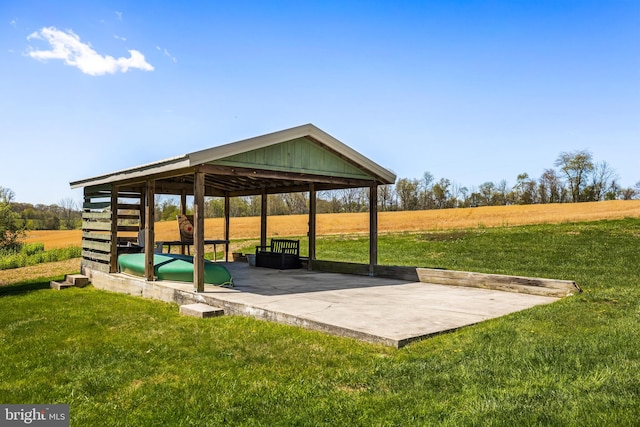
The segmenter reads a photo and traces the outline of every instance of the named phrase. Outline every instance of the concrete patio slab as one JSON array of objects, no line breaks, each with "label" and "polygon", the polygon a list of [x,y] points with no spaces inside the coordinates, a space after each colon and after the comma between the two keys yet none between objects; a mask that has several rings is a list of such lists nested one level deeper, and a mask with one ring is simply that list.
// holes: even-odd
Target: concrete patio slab
[{"label": "concrete patio slab", "polygon": [[[245,315],[378,343],[401,347],[413,341],[444,332],[453,330],[532,307],[556,301],[560,298],[477,288],[444,285],[334,273],[317,272],[305,270],[279,270],[251,267],[244,263],[225,263],[234,278],[234,289],[206,285],[203,293],[194,293],[192,284],[166,281],[147,282],[131,276],[94,274],[92,281],[94,286],[122,291],[128,287],[129,293],[157,298],[182,304],[203,303],[224,309],[225,314]],[[113,285],[105,285],[109,280],[118,282]]]}]

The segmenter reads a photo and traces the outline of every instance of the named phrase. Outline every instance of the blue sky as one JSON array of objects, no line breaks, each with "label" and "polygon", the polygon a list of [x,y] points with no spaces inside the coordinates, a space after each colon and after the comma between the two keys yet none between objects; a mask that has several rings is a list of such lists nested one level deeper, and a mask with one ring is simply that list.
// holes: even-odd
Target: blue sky
[{"label": "blue sky", "polygon": [[640,178],[640,1],[395,1],[384,2],[316,1],[152,2],[10,1],[0,4],[0,186],[14,190],[17,201],[52,204],[69,197],[80,202],[81,192],[70,190],[68,182],[311,122],[402,178],[421,178],[425,170],[468,187],[505,179],[512,186],[523,171],[536,178],[564,151],[589,149],[597,161],[607,161],[618,173],[622,186],[633,186]]}]

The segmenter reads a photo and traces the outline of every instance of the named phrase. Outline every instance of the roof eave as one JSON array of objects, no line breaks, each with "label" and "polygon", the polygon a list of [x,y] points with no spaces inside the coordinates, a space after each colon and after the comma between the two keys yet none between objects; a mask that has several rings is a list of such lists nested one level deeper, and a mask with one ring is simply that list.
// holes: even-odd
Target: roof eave
[{"label": "roof eave", "polygon": [[131,181],[140,178],[144,178],[159,174],[163,174],[187,168],[191,166],[188,155],[183,155],[171,158],[148,164],[122,170],[99,176],[82,180],[75,181],[70,183],[71,189],[107,184],[111,184],[124,181]]}]

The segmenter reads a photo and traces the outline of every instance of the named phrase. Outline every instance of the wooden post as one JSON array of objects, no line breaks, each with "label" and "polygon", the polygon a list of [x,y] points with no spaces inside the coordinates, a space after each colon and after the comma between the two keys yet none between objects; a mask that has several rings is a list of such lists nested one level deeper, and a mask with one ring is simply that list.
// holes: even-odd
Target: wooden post
[{"label": "wooden post", "polygon": [[[186,215],[187,211],[186,201],[187,195],[185,190],[182,190],[180,196],[180,214],[182,215]],[[184,245],[180,245],[180,254],[184,255],[185,253],[185,247]]]},{"label": "wooden post", "polygon": [[139,230],[144,230],[146,227],[145,203],[145,201],[146,187],[140,187],[139,192],[140,193],[140,197],[139,204],[140,204],[139,211],[140,221],[139,226]]},{"label": "wooden post", "polygon": [[316,234],[317,226],[316,228],[317,220],[317,199],[316,195],[315,186],[313,183],[310,183],[309,188],[309,223],[308,236],[309,240],[308,257],[308,270],[312,270],[313,262],[316,258]]},{"label": "wooden post", "polygon": [[[230,239],[230,196],[226,192],[224,202],[224,239],[228,242]],[[229,253],[229,245],[227,242],[225,245],[225,261],[227,262],[229,261],[228,257]]]},{"label": "wooden post", "polygon": [[378,229],[377,200],[377,185],[371,185],[370,189],[370,251],[369,276],[374,276],[374,269],[378,262]]},{"label": "wooden post", "polygon": [[194,241],[194,256],[193,260],[194,266],[194,290],[197,292],[204,292],[204,204],[205,182],[205,176],[204,172],[196,171],[194,179],[194,233],[193,237]]},{"label": "wooden post", "polygon": [[260,234],[260,246],[267,246],[267,215],[268,211],[267,200],[267,195],[266,190],[263,190],[261,198],[261,211]]},{"label": "wooden post", "polygon": [[109,272],[113,273],[117,272],[117,249],[118,239],[117,235],[118,227],[118,188],[116,185],[112,185],[111,192],[111,232],[110,230],[111,238],[110,255]]},{"label": "wooden post", "polygon": [[145,196],[145,217],[146,221],[145,232],[145,244],[144,248],[145,256],[145,279],[149,281],[154,281],[154,254],[155,238],[154,233],[155,205],[155,180],[148,180],[147,182]]}]

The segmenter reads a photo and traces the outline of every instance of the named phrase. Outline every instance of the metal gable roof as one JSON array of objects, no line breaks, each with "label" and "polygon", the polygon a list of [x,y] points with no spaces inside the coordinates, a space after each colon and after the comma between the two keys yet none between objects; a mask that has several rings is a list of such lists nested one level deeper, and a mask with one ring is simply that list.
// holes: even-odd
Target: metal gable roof
[{"label": "metal gable roof", "polygon": [[[71,182],[71,188],[75,188],[140,180],[157,177],[169,177],[187,174],[198,167],[237,166],[241,168],[268,171],[279,171],[290,174],[286,178],[292,182],[284,183],[281,178],[281,191],[285,191],[287,186],[293,188],[296,181],[313,181],[312,176],[351,178],[362,181],[371,181],[382,184],[391,184],[395,182],[395,175],[310,123],[304,125],[195,152],[82,180]],[[283,160],[264,160],[249,161],[249,153],[267,153],[274,150],[276,145],[287,146],[298,140],[302,140],[309,144],[329,153],[325,162],[312,160],[321,152],[316,150],[303,159],[289,165]],[[233,181],[229,177],[229,172],[224,179],[210,179],[212,184],[217,184],[221,191],[239,191],[244,186],[248,189],[268,186],[264,181],[259,184],[248,174],[243,180],[238,175]],[[227,181],[230,188],[223,188]],[[208,173],[215,174],[210,168]],[[337,166],[341,162],[345,164]]]}]

